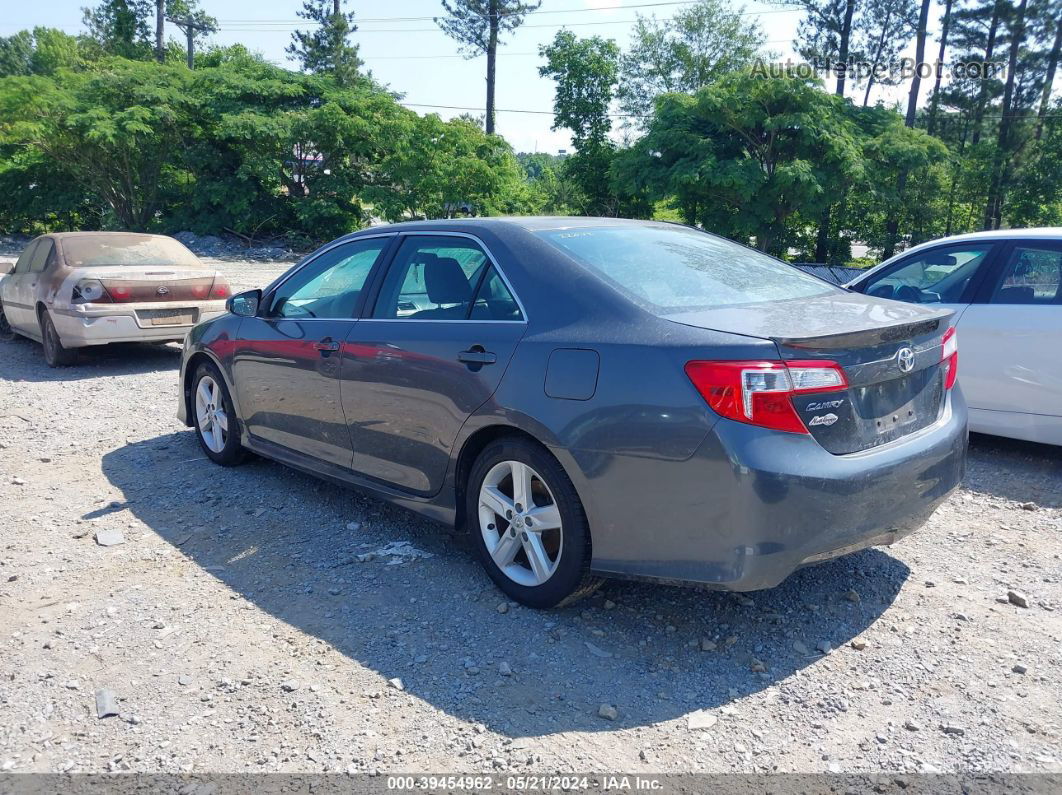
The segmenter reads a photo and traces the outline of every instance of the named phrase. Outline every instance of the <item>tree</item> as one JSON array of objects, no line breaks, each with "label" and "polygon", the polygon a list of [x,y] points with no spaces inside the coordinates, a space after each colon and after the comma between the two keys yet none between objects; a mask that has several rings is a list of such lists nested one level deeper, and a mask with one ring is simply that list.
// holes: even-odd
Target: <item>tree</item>
[{"label": "tree", "polygon": [[937,60],[935,66],[935,80],[930,101],[930,114],[926,129],[931,135],[934,131],[936,120],[939,111],[940,91],[943,74],[943,67],[947,46],[953,4],[953,0],[945,0],[945,10],[943,16],[940,42]]},{"label": "tree", "polygon": [[573,143],[577,151],[564,163],[564,173],[580,187],[584,194],[586,211],[595,214],[610,215],[616,212],[609,180],[609,172],[613,151],[609,136],[612,125],[609,113],[618,75],[619,49],[615,42],[598,37],[579,39],[570,30],[557,31],[552,43],[540,47],[540,53],[547,62],[539,68],[539,75],[555,80],[553,129],[565,128],[571,130]]},{"label": "tree", "polygon": [[669,92],[693,93],[722,75],[751,65],[759,55],[766,38],[759,25],[720,0],[700,0],[694,5],[680,9],[672,18],[663,21],[638,15],[629,49],[621,58],[618,98],[621,110],[632,116],[646,119],[651,115],[656,97]]},{"label": "tree", "polygon": [[495,93],[497,48],[502,34],[516,30],[522,23],[526,15],[538,9],[542,0],[441,0],[447,16],[435,20],[444,33],[459,42],[469,58],[485,53],[487,57],[486,92],[486,134],[493,134],[495,130]]},{"label": "tree", "polygon": [[93,8],[83,8],[83,21],[88,29],[89,38],[95,42],[104,53],[134,59],[147,57],[152,48],[148,19],[155,12],[153,0],[104,0]]},{"label": "tree", "polygon": [[840,96],[844,95],[849,64],[854,54],[852,47],[853,22],[862,0],[790,0],[805,11],[805,16],[798,26],[797,50],[804,59],[821,67],[829,66],[836,76],[835,93]]},{"label": "tree", "polygon": [[360,58],[358,45],[349,44],[348,36],[357,30],[353,12],[342,12],[340,0],[304,0],[303,9],[297,13],[302,18],[318,26],[310,31],[297,30],[292,33],[292,42],[286,49],[290,60],[298,61],[303,70],[310,73],[327,73],[332,75],[340,85],[351,86],[358,80],[363,62]]},{"label": "tree", "polygon": [[899,78],[890,75],[890,68],[908,45],[917,28],[918,6],[915,0],[867,0],[855,25],[855,49],[865,60],[869,70],[862,104],[867,107],[873,85],[895,85]]},{"label": "tree", "polygon": [[646,136],[618,157],[614,170],[618,181],[631,191],[646,189],[651,200],[673,199],[685,221],[740,241],[754,239],[757,248],[781,256],[796,236],[796,227],[819,217],[837,190],[860,176],[862,165],[855,127],[844,111],[844,101],[821,90],[821,82],[796,75],[761,76],[748,70],[727,75],[691,96],[672,94],[661,97]]}]

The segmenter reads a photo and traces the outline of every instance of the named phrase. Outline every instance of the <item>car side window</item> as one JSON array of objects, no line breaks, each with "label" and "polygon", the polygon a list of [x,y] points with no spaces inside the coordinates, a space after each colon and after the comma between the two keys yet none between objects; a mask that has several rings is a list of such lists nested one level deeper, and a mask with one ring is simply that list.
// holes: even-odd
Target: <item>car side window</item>
[{"label": "car side window", "polygon": [[354,317],[366,282],[373,267],[390,241],[390,236],[352,241],[338,246],[318,256],[281,284],[273,296],[268,317],[302,319],[345,319]]},{"label": "car side window", "polygon": [[868,281],[864,286],[863,292],[868,295],[915,303],[959,303],[980,266],[986,261],[992,244],[960,245],[936,248],[911,256]]},{"label": "car side window", "polygon": [[475,320],[518,321],[523,319],[519,306],[504,281],[492,265],[481,283],[471,310],[470,319]]},{"label": "car side window", "polygon": [[12,273],[23,274],[30,272],[30,263],[33,257],[35,251],[41,241],[42,240],[38,239],[31,242],[23,251],[18,258],[12,270]]},{"label": "car side window", "polygon": [[470,239],[450,236],[429,236],[413,235],[405,238],[388,271],[374,309],[373,317],[379,319],[444,320],[468,320],[477,290],[490,262],[482,248]]},{"label": "car side window", "polygon": [[53,249],[54,245],[52,240],[47,238],[40,240],[35,250],[29,263],[29,271],[33,273],[39,273],[44,270]]},{"label": "car side window", "polygon": [[1062,248],[1040,247],[1033,245],[1019,245],[1013,249],[990,300],[991,304],[1008,304],[1031,305],[1062,304]]}]

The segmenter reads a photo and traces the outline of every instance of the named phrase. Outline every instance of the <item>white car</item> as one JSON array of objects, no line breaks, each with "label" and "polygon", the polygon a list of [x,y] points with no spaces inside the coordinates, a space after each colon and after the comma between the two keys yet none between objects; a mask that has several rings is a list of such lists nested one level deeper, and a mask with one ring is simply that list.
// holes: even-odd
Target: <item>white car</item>
[{"label": "white car", "polygon": [[10,339],[15,333],[42,342],[46,361],[52,367],[74,363],[77,348],[116,342],[179,342],[196,323],[222,313],[231,289],[221,274],[203,263],[179,241],[167,236],[116,232],[70,232],[45,235],[34,239],[21,254],[12,270],[0,279],[0,338]]},{"label": "white car", "polygon": [[960,354],[959,382],[969,406],[970,426],[972,431],[1062,446],[1062,228],[1003,230],[965,234],[918,245],[886,261],[850,282],[848,288],[862,293],[914,303],[937,304],[954,310]]}]

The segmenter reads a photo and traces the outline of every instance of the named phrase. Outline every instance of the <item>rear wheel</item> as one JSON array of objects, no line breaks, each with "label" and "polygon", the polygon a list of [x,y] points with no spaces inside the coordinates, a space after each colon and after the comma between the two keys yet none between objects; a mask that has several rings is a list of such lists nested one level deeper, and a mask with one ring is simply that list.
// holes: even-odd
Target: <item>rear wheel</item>
[{"label": "rear wheel", "polygon": [[44,357],[47,364],[52,368],[73,365],[77,359],[77,350],[64,347],[47,310],[41,310],[40,319]]},{"label": "rear wheel", "polygon": [[474,545],[485,569],[497,586],[512,599],[530,607],[547,608],[568,604],[596,590],[602,581],[589,573],[591,547],[588,524],[583,507],[572,483],[558,462],[541,446],[520,438],[508,438],[492,442],[481,454],[470,472],[466,510]]},{"label": "rear wheel", "polygon": [[245,455],[239,440],[238,423],[233,405],[223,379],[213,364],[203,364],[197,370],[193,386],[192,405],[196,434],[201,446],[208,457],[214,462],[224,466],[232,466],[241,462]]}]

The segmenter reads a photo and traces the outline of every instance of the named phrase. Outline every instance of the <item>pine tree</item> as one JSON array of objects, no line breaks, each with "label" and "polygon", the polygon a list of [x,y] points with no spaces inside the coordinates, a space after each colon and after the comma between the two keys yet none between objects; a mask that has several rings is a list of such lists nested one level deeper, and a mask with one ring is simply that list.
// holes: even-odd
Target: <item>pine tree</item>
[{"label": "pine tree", "polygon": [[519,28],[527,14],[536,10],[541,4],[541,0],[528,1],[524,0],[443,0],[442,4],[447,16],[435,20],[443,32],[460,43],[468,58],[486,54],[487,58],[486,93],[486,132],[491,135],[495,129],[495,93],[497,49],[501,35]]},{"label": "pine tree", "polygon": [[339,84],[349,86],[358,80],[363,62],[360,58],[358,45],[349,44],[348,36],[357,30],[353,12],[342,12],[340,0],[304,0],[302,10],[297,12],[298,16],[318,26],[314,30],[308,31],[297,30],[292,33],[292,42],[286,49],[290,60],[298,61],[305,72],[331,74]]}]

